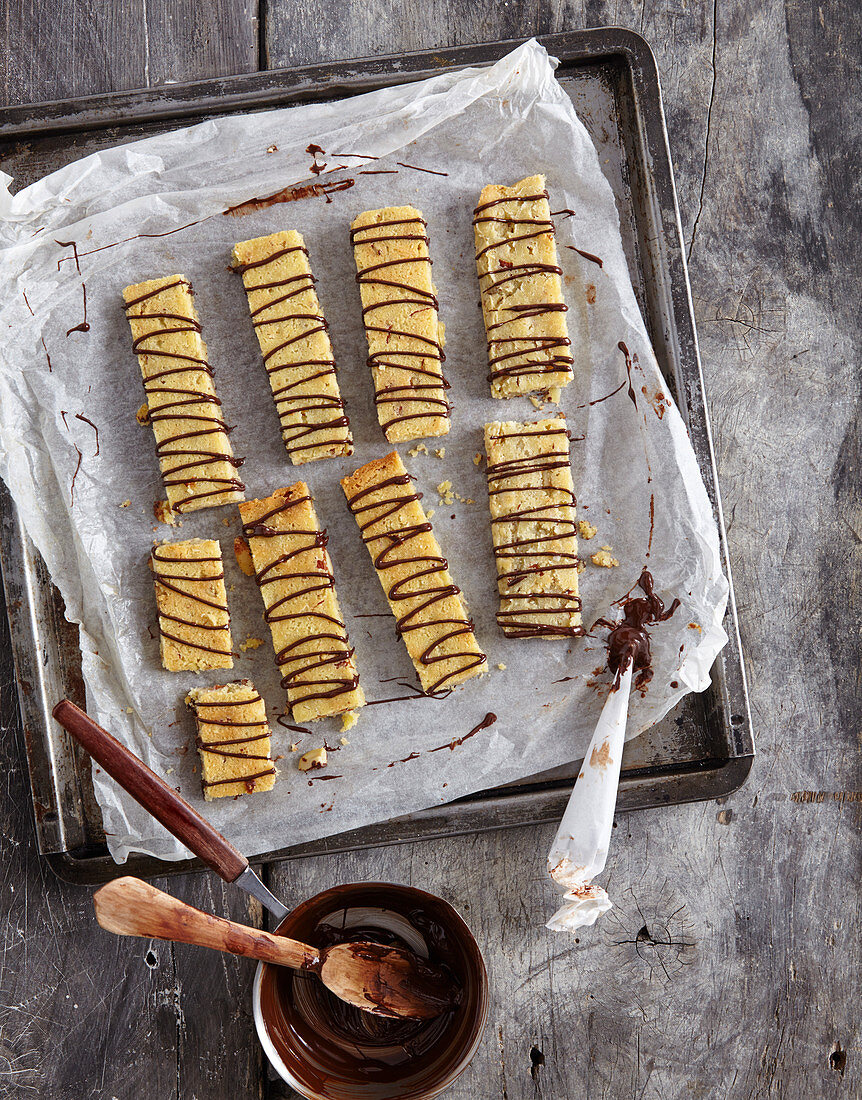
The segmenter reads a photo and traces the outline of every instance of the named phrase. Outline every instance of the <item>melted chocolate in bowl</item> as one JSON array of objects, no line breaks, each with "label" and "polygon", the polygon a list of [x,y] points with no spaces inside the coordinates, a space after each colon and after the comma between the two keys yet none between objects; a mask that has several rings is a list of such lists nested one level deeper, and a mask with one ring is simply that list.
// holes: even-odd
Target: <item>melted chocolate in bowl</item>
[{"label": "melted chocolate in bowl", "polygon": [[330,993],[315,975],[263,964],[258,998],[265,1034],[288,1073],[289,1083],[311,1100],[427,1100],[452,1083],[472,1059],[481,1037],[487,1010],[487,978],[482,958],[470,931],[452,907],[440,899],[411,887],[371,883],[335,887],[302,904],[287,917],[277,931],[321,948],[342,942],[362,941],[405,946],[451,974],[460,991],[459,1004],[433,1019],[421,1021],[380,1017],[349,1006]]}]

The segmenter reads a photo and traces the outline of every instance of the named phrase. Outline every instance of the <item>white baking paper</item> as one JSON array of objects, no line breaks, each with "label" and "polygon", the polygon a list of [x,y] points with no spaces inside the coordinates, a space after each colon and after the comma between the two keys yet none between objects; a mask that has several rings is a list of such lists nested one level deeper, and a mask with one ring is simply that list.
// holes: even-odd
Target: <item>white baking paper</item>
[{"label": "white baking paper", "polygon": [[[560,401],[574,436],[573,465],[581,512],[599,528],[584,555],[609,544],[621,566],[607,570],[588,565],[581,578],[586,624],[609,615],[648,562],[662,598],[683,600],[680,610],[652,633],[656,674],[646,694],[632,698],[630,733],[647,729],[690,690],[702,690],[725,636],[720,626],[727,596],[713,516],[682,421],[666,394],[635,301],[621,245],[616,208],[595,149],[553,73],[554,63],[534,40],[496,63],[337,102],[222,118],[93,154],[0,201],[0,271],[5,291],[0,318],[0,470],[80,632],[89,711],[173,784],[249,855],[387,819],[565,763],[582,755],[603,703],[609,677],[593,676],[604,658],[603,635],[575,641],[504,640],[496,625],[497,598],[483,468],[474,464],[485,420],[536,417],[527,399],[496,403],[489,397],[485,343],[473,257],[471,218],[481,185],[545,173],[553,210],[574,209],[557,220],[577,374]],[[336,582],[367,697],[375,700],[407,695],[395,680],[416,681],[337,479],[390,450],[377,425],[348,232],[350,220],[364,208],[416,203],[428,220],[454,406],[451,435],[427,442],[430,456],[402,454],[434,514],[434,528],[471,610],[491,671],[442,700],[399,701],[365,708],[347,746],[339,746],[338,722],[318,723],[300,749],[326,742],[335,747],[325,780],[297,772],[289,732],[273,724],[281,777],[272,793],[205,804],[201,798],[192,716],[182,704],[189,687],[225,681],[224,672],[185,676],[161,670],[148,554],[153,540],[217,536],[223,545],[236,647],[255,636],[265,644],[239,653],[232,677],[253,677],[273,719],[285,706],[256,587],[235,568],[231,545],[240,528],[235,507],[194,513],[176,530],[156,523],[152,504],[163,497],[151,430],[134,421],[143,393],[120,296],[125,284],[180,272],[191,278],[216,382],[250,498],[307,478],[329,534]],[[240,279],[228,271],[233,242],[287,228],[304,233],[330,329],[356,443],[355,456],[293,468],[287,460]],[[121,862],[132,850],[176,860],[186,851],[98,771],[94,778],[112,854]],[[287,188],[352,178],[354,186],[230,217],[225,209]],[[624,386],[611,398],[589,406],[627,381],[620,341],[632,352],[634,406]],[[462,499],[440,506],[435,486],[448,479]],[[311,143],[321,147],[322,175],[312,173]],[[578,256],[571,244],[603,258],[603,268]],[[491,711],[498,721],[460,742]],[[89,331],[73,330],[82,321],[85,286]]]},{"label": "white baking paper", "polygon": [[606,891],[592,880],[604,870],[609,848],[617,796],[633,669],[630,661],[606,699],[548,857],[548,873],[563,892],[563,904],[545,926],[552,931],[571,931],[592,924],[613,905]]}]

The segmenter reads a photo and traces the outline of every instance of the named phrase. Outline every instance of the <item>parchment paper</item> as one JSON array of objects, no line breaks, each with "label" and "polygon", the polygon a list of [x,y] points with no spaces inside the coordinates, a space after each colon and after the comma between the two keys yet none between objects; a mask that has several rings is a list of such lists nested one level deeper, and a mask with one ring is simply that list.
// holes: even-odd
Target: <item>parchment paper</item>
[{"label": "parchment paper", "polygon": [[[720,626],[727,595],[711,508],[682,421],[663,387],[626,270],[613,198],[588,135],[553,75],[555,64],[534,40],[491,67],[466,70],[340,102],[223,118],[90,155],[16,194],[0,193],[0,271],[5,289],[0,324],[0,470],[80,632],[89,712],[162,774],[249,855],[386,819],[570,761],[583,753],[605,696],[603,633],[578,641],[504,640],[495,623],[497,603],[484,470],[474,464],[486,419],[535,419],[536,409],[525,399],[495,403],[488,394],[487,359],[473,256],[471,218],[481,185],[545,172],[553,211],[571,207],[576,215],[556,219],[575,358],[575,379],[560,401],[575,437],[571,452],[581,514],[599,528],[583,555],[609,544],[621,566],[606,570],[589,564],[581,577],[585,624],[609,616],[648,562],[663,599],[681,598],[681,610],[652,633],[656,675],[645,696],[634,695],[629,730],[633,736],[661,718],[687,691],[702,690],[725,636]],[[231,547],[240,525],[234,507],[194,513],[175,530],[155,522],[152,504],[163,497],[151,429],[134,421],[144,395],[120,296],[125,284],[177,272],[189,275],[232,438],[249,498],[307,478],[329,535],[336,583],[368,699],[408,695],[392,678],[416,681],[337,479],[390,449],[378,428],[348,233],[350,220],[363,209],[402,202],[419,205],[428,221],[454,407],[450,436],[426,442],[431,456],[401,451],[423,494],[453,576],[463,589],[492,671],[442,700],[421,699],[367,707],[326,771],[328,782],[297,772],[288,733],[273,721],[286,708],[256,586],[236,568]],[[240,279],[228,271],[232,243],[285,228],[304,233],[327,317],[356,444],[355,456],[293,468],[287,460]],[[236,648],[250,636],[265,643],[239,655],[233,673],[173,674],[161,670],[148,553],[154,539],[204,537],[222,540]],[[266,698],[281,775],[272,794],[202,802],[192,714],[182,704],[189,687],[250,676]],[[122,862],[132,850],[176,860],[188,853],[98,771],[94,777],[112,855]],[[351,179],[353,187],[230,217],[225,208],[290,187]],[[301,749],[340,742],[338,721],[328,721],[301,740]],[[446,479],[465,500],[441,506],[435,486]],[[310,143],[323,147],[324,174],[311,173]],[[633,355],[630,400],[621,339]],[[457,745],[491,711],[498,721]],[[569,244],[602,257],[603,267],[581,258]],[[67,331],[82,322],[85,285],[89,331]]]}]

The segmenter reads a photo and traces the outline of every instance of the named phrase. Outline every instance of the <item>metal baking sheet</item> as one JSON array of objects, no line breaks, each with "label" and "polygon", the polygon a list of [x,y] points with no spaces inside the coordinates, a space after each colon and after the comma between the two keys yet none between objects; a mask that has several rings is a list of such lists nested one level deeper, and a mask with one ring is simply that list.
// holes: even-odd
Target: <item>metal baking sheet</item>
[{"label": "metal baking sheet", "polygon": [[[635,289],[660,367],[686,422],[719,525],[724,569],[730,575],[709,423],[657,70],[649,45],[633,31],[611,28],[552,35],[540,40],[561,62],[557,75],[595,141],[617,201],[624,245]],[[52,705],[64,695],[84,704],[76,628],[65,621],[62,602],[0,482],[0,549],[39,849],[61,878],[93,884],[126,872],[144,876],[200,869],[199,861],[167,863],[135,855],[120,869],[107,852],[86,756],[51,719]],[[395,83],[423,79],[442,70],[493,62],[519,44],[513,41],[310,67],[0,110],[0,162],[19,188],[92,151],[212,116],[350,96]],[[714,664],[712,687],[700,695],[690,695],[664,719],[625,747],[619,797],[620,810],[712,798],[729,793],[744,782],[755,753],[732,583],[725,625],[730,641]],[[260,862],[558,819],[581,761],[573,765],[412,815],[257,857]]]}]

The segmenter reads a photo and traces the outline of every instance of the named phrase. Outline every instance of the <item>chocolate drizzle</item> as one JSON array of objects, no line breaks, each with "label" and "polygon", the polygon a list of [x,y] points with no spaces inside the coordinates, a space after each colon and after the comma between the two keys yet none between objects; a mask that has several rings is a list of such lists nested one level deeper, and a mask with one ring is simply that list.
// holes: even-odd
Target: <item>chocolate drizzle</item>
[{"label": "chocolate drizzle", "polygon": [[240,217],[279,204],[302,200],[311,197],[323,197],[327,203],[332,203],[331,194],[352,188],[356,182],[350,178],[328,183],[318,183],[287,187],[271,195],[259,198],[255,197],[225,209],[222,213],[227,216]]},{"label": "chocolate drizzle", "polygon": [[[403,614],[396,617],[396,631],[401,637],[414,630],[427,631],[432,639],[417,658],[421,666],[430,667],[441,662],[456,665],[426,688],[427,695],[435,693],[447,683],[486,662],[486,654],[468,649],[452,652],[446,647],[452,639],[462,636],[473,638],[474,625],[471,619],[441,617],[438,606],[450,597],[458,597],[461,591],[450,579],[441,577],[448,569],[448,561],[440,555],[413,553],[412,541],[433,531],[429,521],[405,525],[399,514],[403,508],[422,499],[410,488],[411,476],[405,473],[381,480],[353,494],[347,494],[348,505],[356,520],[391,603],[409,602],[412,606]],[[388,586],[385,577],[387,570],[412,567],[407,576]]]},{"label": "chocolate drizzle", "polygon": [[[229,630],[231,620],[226,601],[213,600],[199,594],[197,590],[199,586],[225,580],[221,556],[204,556],[191,559],[173,557],[167,552],[173,544],[166,544],[152,548],[150,563],[156,586],[176,595],[191,603],[187,614],[195,616],[188,618],[181,615],[168,614],[159,607],[159,629],[161,637],[182,646],[221,656],[231,656],[231,648],[194,641],[166,630],[164,624],[173,623],[193,631],[225,632]],[[202,576],[189,576],[179,572],[165,571],[165,567],[198,564],[217,564],[218,569],[211,571],[202,570]],[[218,612],[218,616],[209,615],[207,609]]]},{"label": "chocolate drizzle", "polygon": [[217,711],[223,708],[250,705],[263,702],[260,695],[255,692],[250,698],[207,702],[197,701],[193,703],[199,725],[215,726],[233,730],[257,729],[261,732],[238,737],[231,736],[221,740],[204,740],[199,731],[195,744],[200,751],[210,753],[222,758],[252,761],[265,761],[269,767],[257,772],[215,780],[201,780],[204,789],[241,782],[250,793],[255,790],[255,780],[277,773],[268,752],[264,754],[234,751],[237,746],[250,744],[268,739],[269,730],[265,717],[260,720],[240,721],[223,718],[211,718],[202,713],[203,709],[210,708]]},{"label": "chocolate drizzle", "polygon": [[83,414],[77,413],[75,415],[76,419],[89,425],[95,431],[95,451],[93,457],[97,457],[100,453],[99,434],[99,429],[95,423]]},{"label": "chocolate drizzle", "polygon": [[603,262],[601,258],[593,254],[571,245],[567,245],[566,247],[576,252],[587,260],[596,264],[601,268],[603,268]]},{"label": "chocolate drizzle", "polygon": [[[548,454],[530,454],[506,461],[491,463],[486,467],[490,498],[504,497],[516,505],[530,495],[539,494],[545,499],[534,507],[514,508],[492,519],[492,529],[512,527],[511,541],[499,542],[494,537],[494,552],[497,565],[501,607],[497,620],[505,636],[515,638],[583,636],[583,627],[570,621],[581,609],[581,601],[577,593],[577,554],[566,548],[566,541],[576,537],[575,494],[571,488],[554,485],[550,476],[555,470],[570,470],[568,433],[562,420],[559,427],[505,432],[492,436],[497,440],[535,436],[552,439]],[[543,574],[563,571],[571,571],[571,587],[560,590],[541,590]],[[519,592],[508,594],[504,591],[518,586]]]},{"label": "chocolate drizzle", "polygon": [[[336,698],[356,690],[359,684],[357,672],[350,674],[349,665],[354,653],[343,620],[310,606],[310,597],[335,589],[326,551],[327,533],[320,530],[278,530],[268,522],[311,500],[308,495],[292,498],[286,494],[284,499],[254,522],[243,524],[245,538],[290,538],[293,547],[256,571],[255,576],[259,588],[282,582],[298,582],[296,590],[280,596],[265,610],[264,619],[269,624],[303,619],[309,625],[301,637],[276,652],[276,662],[282,672],[282,685],[287,691],[292,706]],[[322,554],[314,554],[314,569],[303,569],[300,556],[322,549]],[[316,675],[320,670],[327,670],[323,677]]]},{"label": "chocolate drizzle", "polygon": [[86,285],[82,282],[83,306],[83,320],[77,325],[70,328],[66,333],[67,338],[74,332],[89,332],[90,328],[87,318],[87,296]]},{"label": "chocolate drizzle", "polygon": [[651,664],[650,637],[646,627],[665,621],[671,617],[680,604],[680,599],[674,599],[669,608],[665,611],[664,602],[654,593],[654,579],[648,569],[644,568],[636,585],[645,593],[643,597],[629,596],[623,603],[624,620],[616,625],[602,619],[595,624],[610,627],[608,642],[608,668],[614,674],[616,688],[623,672],[631,665],[636,676],[635,687],[643,690],[654,675]]},{"label": "chocolate drizzle", "polygon": [[336,366],[331,352],[324,358],[295,358],[294,346],[320,333],[328,334],[328,327],[315,292],[316,281],[310,269],[286,278],[277,278],[274,271],[267,274],[267,269],[281,259],[298,252],[308,259],[308,251],[302,244],[277,249],[264,258],[235,266],[233,270],[244,275],[250,271],[259,271],[261,282],[244,281],[247,293],[275,291],[276,297],[265,296],[265,300],[250,312],[259,336],[261,329],[291,321],[293,335],[262,354],[280,421],[283,440],[292,460],[295,455],[322,447],[337,447],[337,453],[349,455],[353,452],[348,418],[344,413],[344,404],[335,383],[310,393],[296,391],[315,381],[335,378]]},{"label": "chocolate drizzle", "polygon": [[425,168],[402,162],[395,162],[401,167],[429,174],[446,177],[449,174],[446,172]]},{"label": "chocolate drizzle", "polygon": [[70,484],[70,507],[74,507],[74,498],[75,486],[78,474],[81,468],[83,456],[81,451],[76,444],[73,444],[78,456],[76,466]]},{"label": "chocolate drizzle", "polygon": [[[357,270],[356,280],[362,288],[378,287],[389,288],[393,296],[363,305],[362,316],[371,346],[373,333],[385,336],[385,348],[370,353],[367,362],[375,377],[375,399],[384,433],[389,440],[389,429],[398,424],[435,417],[448,417],[451,405],[442,393],[450,388],[441,370],[446,358],[435,323],[434,338],[378,322],[377,312],[394,306],[398,310],[414,305],[416,314],[432,311],[436,322],[440,304],[433,290],[412,286],[408,273],[411,264],[432,264],[428,250],[427,223],[419,216],[368,223],[351,229],[351,242],[354,248]],[[381,254],[373,246],[379,242],[417,241],[416,255],[373,263],[365,262]],[[383,417],[388,406],[395,406],[395,415]],[[405,412],[404,405],[421,406]],[[414,439],[424,434],[417,426]],[[392,371],[401,371],[392,381]]]},{"label": "chocolate drizzle", "polygon": [[[181,513],[204,500],[243,491],[246,486],[236,477],[218,477],[204,469],[214,463],[223,462],[237,469],[244,460],[234,458],[229,450],[216,451],[182,446],[188,442],[220,433],[228,436],[232,430],[218,413],[222,402],[213,394],[202,394],[195,384],[195,376],[202,372],[213,378],[212,368],[205,358],[174,350],[165,350],[162,345],[165,336],[192,333],[200,336],[201,327],[193,315],[168,313],[157,308],[150,312],[129,312],[136,307],[177,286],[186,286],[191,296],[191,284],[178,277],[127,302],[125,308],[130,321],[151,322],[147,331],[133,339],[133,350],[138,356],[172,361],[178,364],[153,371],[144,378],[144,386],[150,410],[149,423],[177,421],[188,422],[191,429],[156,440],[156,449],[166,489],[183,486],[190,494],[181,501],[169,501],[173,512]],[[173,395],[173,400],[154,402],[166,394]],[[232,497],[211,502],[216,505],[227,503]],[[161,327],[159,322],[168,322],[168,327]]]},{"label": "chocolate drizzle", "polygon": [[554,225],[550,219],[532,217],[519,206],[548,199],[548,191],[537,194],[496,199],[480,204],[474,211],[473,225],[496,223],[516,231],[510,236],[505,234],[476,252],[477,265],[486,255],[487,270],[478,274],[487,318],[496,313],[512,313],[511,317],[486,325],[490,373],[488,377],[492,383],[560,372],[571,378],[574,358],[564,350],[571,347],[570,338],[562,336],[522,333],[514,336],[510,328],[525,318],[538,318],[557,312],[566,313],[568,308],[562,300],[552,301],[553,283],[549,283],[545,301],[493,305],[490,298],[499,288],[511,282],[542,277],[560,278],[563,270],[557,265],[530,260],[516,264],[496,254],[521,242],[555,234]]}]

